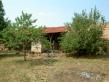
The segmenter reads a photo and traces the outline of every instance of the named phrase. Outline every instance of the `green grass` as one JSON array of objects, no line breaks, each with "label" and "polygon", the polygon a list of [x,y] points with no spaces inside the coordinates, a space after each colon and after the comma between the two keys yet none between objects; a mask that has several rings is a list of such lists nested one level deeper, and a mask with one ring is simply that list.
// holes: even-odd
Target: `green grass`
[{"label": "green grass", "polygon": [[[93,58],[95,59],[91,58],[90,59],[86,58],[76,58],[68,57],[48,58],[32,59],[30,59],[26,61],[24,61],[22,56],[17,57],[15,56],[11,57],[2,57],[0,60],[0,82],[63,82],[63,81],[60,80],[58,81],[53,77],[58,73],[63,71],[67,71],[71,70],[76,71],[76,70],[83,71],[99,72],[105,74],[105,77],[103,82],[108,82],[109,80],[109,58]],[[75,81],[71,80],[73,81],[68,81],[71,82],[85,82],[83,81]],[[66,76],[63,77],[67,79],[64,82],[67,82],[68,78],[66,78]]]}]

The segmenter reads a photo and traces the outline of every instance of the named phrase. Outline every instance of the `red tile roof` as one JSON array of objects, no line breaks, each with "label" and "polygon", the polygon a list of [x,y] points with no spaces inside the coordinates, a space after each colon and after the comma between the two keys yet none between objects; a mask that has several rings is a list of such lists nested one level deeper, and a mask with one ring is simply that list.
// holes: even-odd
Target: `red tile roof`
[{"label": "red tile roof", "polygon": [[44,28],[43,32],[44,30],[44,33],[55,33],[62,32],[66,32],[67,30],[65,26],[61,26],[57,27],[48,27]]}]

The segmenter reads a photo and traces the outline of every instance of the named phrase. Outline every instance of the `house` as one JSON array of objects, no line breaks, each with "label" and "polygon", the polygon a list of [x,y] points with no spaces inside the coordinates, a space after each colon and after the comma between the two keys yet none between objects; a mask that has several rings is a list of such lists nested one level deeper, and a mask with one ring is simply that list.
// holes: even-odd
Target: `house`
[{"label": "house", "polygon": [[[46,36],[47,38],[50,42],[52,44],[52,48],[55,50],[59,50],[60,49],[59,40],[60,42],[59,37],[61,37],[62,33],[64,33],[68,31],[68,28],[65,26],[59,26],[57,27],[45,27],[43,30],[44,34],[45,32],[46,34],[45,38]],[[103,27],[103,37],[101,38],[104,38],[108,40],[109,40],[109,25],[108,23],[104,29]],[[42,50],[41,46],[42,48],[41,43],[36,43],[36,44],[32,46],[31,51],[36,52],[41,52],[41,48]],[[37,47],[38,44],[39,47]]]},{"label": "house", "polygon": [[60,41],[59,38],[63,32],[64,33],[67,32],[67,28],[64,26],[59,26],[57,27],[48,27],[44,28],[43,32],[46,33],[46,36],[48,40],[49,40],[52,45],[52,46],[55,50],[59,50],[60,47],[59,42]]},{"label": "house", "polygon": [[31,52],[37,53],[41,53],[42,46],[40,42],[32,42],[31,45]]},{"label": "house", "polygon": [[[47,37],[47,38],[50,42],[52,45],[51,45],[53,49],[58,50],[60,49],[59,40],[59,36],[60,38],[61,34],[67,32],[67,28],[64,26],[61,26],[57,27],[46,27],[43,29],[43,33],[47,34],[44,36]],[[32,43],[31,46],[31,52],[37,53],[41,53],[42,51],[42,46],[40,42],[36,43]]]},{"label": "house", "polygon": [[108,41],[109,39],[109,23],[107,24],[106,25],[104,29],[103,27],[103,38],[107,39]]}]

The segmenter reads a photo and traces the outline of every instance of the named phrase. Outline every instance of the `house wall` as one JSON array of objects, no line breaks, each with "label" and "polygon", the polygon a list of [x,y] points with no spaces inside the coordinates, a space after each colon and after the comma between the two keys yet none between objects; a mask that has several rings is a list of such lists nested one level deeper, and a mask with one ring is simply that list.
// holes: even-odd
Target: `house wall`
[{"label": "house wall", "polygon": [[37,53],[41,53],[42,46],[40,42],[32,42],[31,47],[31,52]]},{"label": "house wall", "polygon": [[108,40],[109,40],[109,28],[105,28],[103,31],[103,38],[104,38]]},{"label": "house wall", "polygon": [[109,39],[109,24],[107,24],[105,28],[103,30],[103,38],[107,39],[108,41]]}]

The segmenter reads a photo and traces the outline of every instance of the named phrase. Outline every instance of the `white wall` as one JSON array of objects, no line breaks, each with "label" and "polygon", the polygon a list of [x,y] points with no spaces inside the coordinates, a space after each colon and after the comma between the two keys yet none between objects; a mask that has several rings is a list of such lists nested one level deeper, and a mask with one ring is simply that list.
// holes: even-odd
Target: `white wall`
[{"label": "white wall", "polygon": [[40,53],[41,53],[42,46],[40,42],[32,42],[31,47],[31,52]]}]

